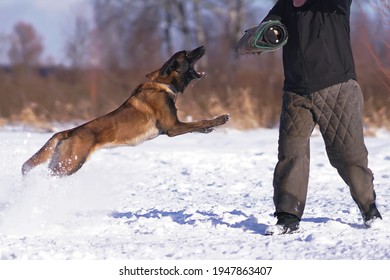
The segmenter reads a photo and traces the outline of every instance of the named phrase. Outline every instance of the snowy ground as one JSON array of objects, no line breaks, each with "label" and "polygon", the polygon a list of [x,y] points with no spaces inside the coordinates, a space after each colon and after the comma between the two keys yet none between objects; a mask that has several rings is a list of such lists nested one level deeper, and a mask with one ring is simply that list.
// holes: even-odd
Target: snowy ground
[{"label": "snowy ground", "polygon": [[365,138],[370,154],[370,166],[375,174],[375,184],[378,206],[384,218],[382,228],[366,230],[362,225],[362,220],[357,208],[350,196],[348,189],[328,162],[321,137],[314,135],[312,139],[312,155],[310,185],[306,209],[299,233],[283,236],[263,236],[266,225],[273,224],[272,177],[277,151],[277,129],[262,129],[246,132],[222,129],[209,134],[190,134],[173,138],[162,136],[136,147],[126,147],[97,151],[77,174],[63,179],[47,177],[44,165],[30,173],[26,178],[22,178],[20,170],[22,163],[42,146],[52,134],[3,127],[0,131],[0,259],[110,259],[145,259],[156,260],[190,259],[194,260],[215,259],[223,260],[254,259],[287,260],[296,259],[390,259],[390,219],[388,214],[390,209],[390,133],[381,132],[375,137]]}]

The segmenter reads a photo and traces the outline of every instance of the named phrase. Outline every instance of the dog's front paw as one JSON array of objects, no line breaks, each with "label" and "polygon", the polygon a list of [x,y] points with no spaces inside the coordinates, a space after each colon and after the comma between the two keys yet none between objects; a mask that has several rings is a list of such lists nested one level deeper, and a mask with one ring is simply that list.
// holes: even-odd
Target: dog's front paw
[{"label": "dog's front paw", "polygon": [[230,115],[228,114],[224,114],[226,115],[222,115],[215,118],[215,121],[217,121],[217,124],[215,125],[221,125],[226,123],[230,119]]},{"label": "dog's front paw", "polygon": [[215,128],[213,127],[208,127],[210,128],[205,128],[198,131],[201,133],[205,133],[206,134],[211,132],[214,131]]}]

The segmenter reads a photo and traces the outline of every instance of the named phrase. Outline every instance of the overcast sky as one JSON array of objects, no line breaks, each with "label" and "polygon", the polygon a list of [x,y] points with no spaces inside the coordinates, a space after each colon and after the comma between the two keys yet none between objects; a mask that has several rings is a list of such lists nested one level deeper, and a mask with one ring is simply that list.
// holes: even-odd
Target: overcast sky
[{"label": "overcast sky", "polygon": [[[37,32],[42,38],[45,49],[42,57],[44,61],[49,57],[53,58],[55,62],[59,63],[64,62],[64,41],[67,35],[69,24],[74,18],[74,14],[80,11],[85,12],[88,16],[91,13],[89,4],[89,0],[0,0],[0,16],[1,20],[0,31],[0,35],[10,34],[15,24],[20,21],[32,24]],[[6,51],[2,50],[0,61],[3,63],[7,58]]]}]

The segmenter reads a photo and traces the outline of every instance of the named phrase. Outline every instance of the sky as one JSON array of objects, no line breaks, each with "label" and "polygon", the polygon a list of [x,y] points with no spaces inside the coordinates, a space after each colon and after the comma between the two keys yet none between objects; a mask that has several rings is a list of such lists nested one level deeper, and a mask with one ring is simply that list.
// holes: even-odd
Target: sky
[{"label": "sky", "polygon": [[[64,50],[65,40],[69,31],[70,24],[74,18],[75,13],[81,11],[87,15],[91,15],[91,9],[89,5],[89,0],[63,0],[59,1],[53,0],[0,0],[0,17],[2,22],[0,28],[0,36],[11,34],[15,24],[20,21],[32,24],[37,32],[42,38],[43,44],[45,49],[42,58],[45,62],[50,56],[57,63],[65,62]],[[7,51],[4,47],[0,49],[0,62],[3,63],[7,61]]]}]

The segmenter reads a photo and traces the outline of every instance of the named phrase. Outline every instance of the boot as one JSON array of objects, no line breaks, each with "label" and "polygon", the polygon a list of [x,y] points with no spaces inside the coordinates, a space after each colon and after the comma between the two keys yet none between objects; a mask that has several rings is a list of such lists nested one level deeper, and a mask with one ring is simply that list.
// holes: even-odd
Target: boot
[{"label": "boot", "polygon": [[371,204],[368,211],[362,214],[364,222],[364,224],[367,228],[371,228],[375,220],[381,219],[382,221],[382,217],[377,208],[375,202]]},{"label": "boot", "polygon": [[276,214],[278,220],[277,221],[276,225],[268,226],[265,231],[265,235],[276,235],[289,234],[297,231],[299,228],[300,219],[296,216],[295,215],[283,212],[281,212]]}]

